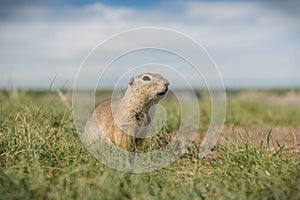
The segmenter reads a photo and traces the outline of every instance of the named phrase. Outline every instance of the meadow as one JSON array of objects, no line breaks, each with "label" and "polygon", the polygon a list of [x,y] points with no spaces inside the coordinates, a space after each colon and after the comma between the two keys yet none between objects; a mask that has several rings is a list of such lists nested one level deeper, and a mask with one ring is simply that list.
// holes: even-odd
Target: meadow
[{"label": "meadow", "polygon": [[[281,89],[279,90],[232,90],[227,92],[227,112],[224,127],[218,142],[210,154],[203,158],[198,158],[197,151],[210,120],[210,103],[209,96],[204,92],[198,91],[201,119],[197,137],[187,152],[173,163],[163,169],[153,172],[140,174],[124,173],[105,166],[88,153],[78,136],[72,116],[71,91],[47,91],[1,90],[0,98],[0,199],[300,199],[300,91],[296,89]],[[166,124],[166,130],[161,136],[163,140],[175,131],[177,126],[176,115],[168,114],[175,119]],[[176,110],[171,98],[166,98],[163,103],[171,109]],[[109,92],[98,91],[98,95],[105,94]]]}]

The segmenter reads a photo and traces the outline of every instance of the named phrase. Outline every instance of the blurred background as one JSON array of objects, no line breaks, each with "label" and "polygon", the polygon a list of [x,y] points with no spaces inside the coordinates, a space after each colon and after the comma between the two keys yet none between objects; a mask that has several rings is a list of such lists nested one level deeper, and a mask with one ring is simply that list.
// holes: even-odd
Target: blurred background
[{"label": "blurred background", "polygon": [[[141,0],[137,1],[107,0],[102,0],[73,1],[69,0],[39,1],[34,0],[28,1],[14,0],[16,1],[0,1],[0,88],[48,89],[54,80],[53,87],[72,88],[78,68],[91,50],[97,45],[113,35],[130,29],[147,26],[151,26],[174,29],[191,37],[204,46],[218,67],[226,88],[296,88],[300,86],[300,5],[299,1],[201,1]],[[86,87],[92,87],[88,82],[88,73]],[[107,82],[107,86],[115,84]],[[193,81],[197,87],[197,80]]]}]

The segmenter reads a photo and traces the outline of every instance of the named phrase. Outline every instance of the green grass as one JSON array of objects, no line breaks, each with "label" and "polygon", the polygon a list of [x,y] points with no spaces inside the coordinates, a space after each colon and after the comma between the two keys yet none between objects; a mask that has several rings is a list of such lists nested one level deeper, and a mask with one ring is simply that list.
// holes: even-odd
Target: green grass
[{"label": "green grass", "polygon": [[239,100],[238,102],[230,100],[228,102],[227,116],[225,124],[244,125],[271,125],[288,126],[292,125],[292,126],[300,124],[300,107],[291,106],[273,105],[263,102],[259,103],[253,100],[249,99],[250,100]]},{"label": "green grass", "polygon": [[[51,92],[47,95],[43,92],[38,93],[22,91],[8,92],[2,91],[0,97],[0,199],[300,199],[300,171],[299,154],[291,154],[279,143],[275,145],[275,149],[270,148],[272,134],[266,134],[264,140],[257,146],[252,140],[251,133],[235,131],[224,133],[228,145],[222,145],[216,146],[211,155],[202,159],[197,158],[196,152],[192,150],[164,169],[150,173],[140,174],[133,174],[120,172],[105,166],[92,157],[86,150],[78,137],[72,117],[72,111],[69,103],[61,101],[55,92]],[[235,125],[246,126],[254,124],[269,126],[288,126],[293,127],[300,124],[300,118],[299,107],[280,106],[264,103],[259,103],[253,100],[237,100],[233,97],[229,96],[225,126]],[[202,126],[208,126],[210,110],[207,98],[201,97],[200,103]],[[170,116],[172,120],[166,124],[169,133],[178,128],[177,115]],[[175,103],[170,101],[166,104],[177,113]],[[198,134],[203,134],[200,129]]]}]

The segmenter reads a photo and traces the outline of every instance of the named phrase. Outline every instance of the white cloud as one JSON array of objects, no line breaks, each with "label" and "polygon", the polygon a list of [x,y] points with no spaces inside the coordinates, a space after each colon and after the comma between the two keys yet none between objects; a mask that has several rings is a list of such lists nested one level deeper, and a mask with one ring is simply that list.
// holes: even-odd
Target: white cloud
[{"label": "white cloud", "polygon": [[[285,79],[280,81],[294,77],[295,66],[299,66],[298,52],[300,43],[297,34],[300,30],[298,18],[274,8],[269,4],[252,1],[246,2],[223,1],[209,2],[194,2],[189,1],[173,4],[162,4],[162,7],[150,8],[141,10],[123,7],[113,7],[98,3],[80,7],[70,6],[65,6],[61,8],[29,5],[15,11],[8,17],[0,20],[0,67],[2,72],[0,78],[9,72],[14,67],[13,79],[16,86],[29,85],[27,80],[34,80],[47,87],[54,74],[58,74],[61,80],[69,80],[70,85],[74,79],[70,74],[75,74],[79,65],[88,53],[96,44],[121,31],[143,26],[158,26],[177,30],[190,36],[205,46],[217,63],[224,76],[225,84],[232,86],[236,85],[235,80],[244,81],[239,77],[244,77],[245,84],[251,86],[251,79],[264,76],[272,82],[272,77],[277,77],[281,74],[287,74]],[[126,41],[110,48],[117,49],[132,41]],[[277,71],[271,70],[275,64]],[[3,80],[0,86],[8,83]],[[291,54],[284,53],[288,50]],[[279,64],[285,67],[280,68]],[[295,84],[299,83],[296,79]]]},{"label": "white cloud", "polygon": [[207,20],[210,22],[215,22],[219,23],[231,21],[238,21],[248,19],[252,17],[259,9],[260,11],[260,7],[257,3],[247,2],[236,2],[232,3],[224,2],[218,1],[220,2],[199,2],[195,1],[193,2],[188,2],[183,5],[185,13],[185,14],[189,19],[193,20],[198,19]]}]

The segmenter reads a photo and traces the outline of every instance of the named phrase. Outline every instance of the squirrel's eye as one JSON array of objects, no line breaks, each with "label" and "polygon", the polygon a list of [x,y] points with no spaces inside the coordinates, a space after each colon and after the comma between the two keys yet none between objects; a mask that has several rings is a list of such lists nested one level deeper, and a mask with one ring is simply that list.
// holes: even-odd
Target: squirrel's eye
[{"label": "squirrel's eye", "polygon": [[144,76],[143,79],[143,81],[150,81],[152,79],[148,76]]}]

